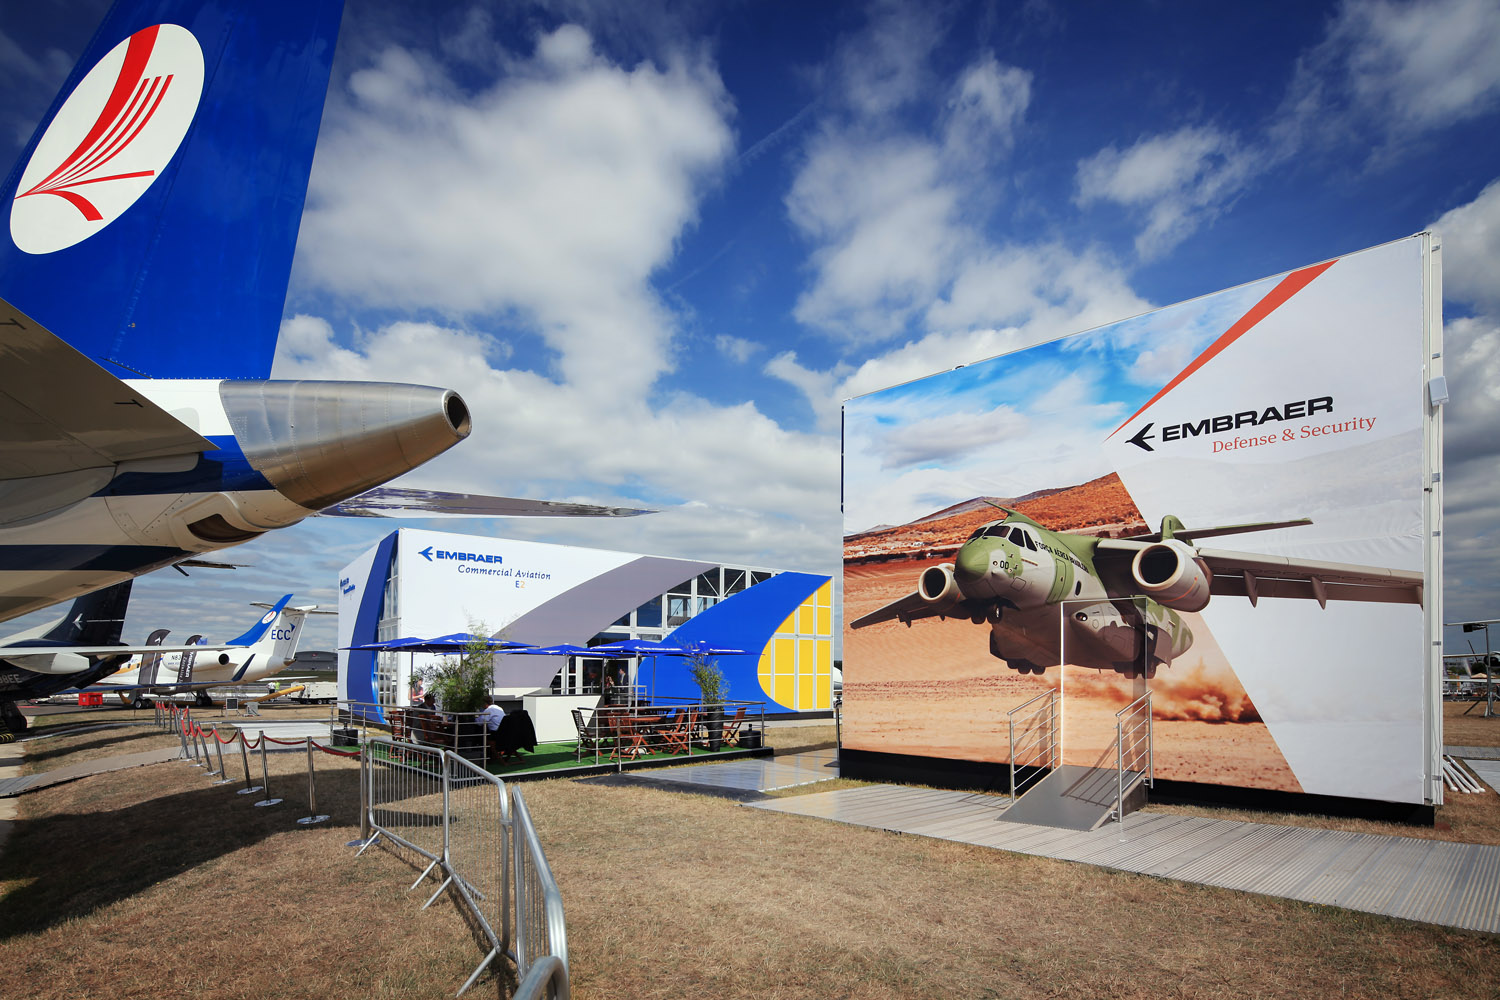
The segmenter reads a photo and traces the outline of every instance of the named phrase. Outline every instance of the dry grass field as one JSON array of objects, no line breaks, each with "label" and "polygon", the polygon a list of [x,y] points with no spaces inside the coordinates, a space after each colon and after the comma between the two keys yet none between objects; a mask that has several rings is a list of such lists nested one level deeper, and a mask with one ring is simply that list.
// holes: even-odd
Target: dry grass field
[{"label": "dry grass field", "polygon": [[[1492,997],[1500,994],[1500,938],[1462,932],[744,808],[724,798],[556,779],[523,785],[567,908],[574,991],[580,999],[649,997],[778,998],[1039,997]],[[0,861],[0,992],[40,998],[450,997],[482,952],[455,909],[446,903],[418,912],[427,893],[406,891],[416,872],[404,859],[378,849],[354,859],[356,774],[352,763],[319,756],[319,809],[335,816],[329,825],[304,830],[293,821],[306,812],[303,756],[272,756],[272,787],[285,803],[258,810],[229,786],[211,787],[200,769],[174,762],[96,777],[22,796],[18,825]],[[42,742],[54,766],[107,748],[107,737],[96,732]],[[812,728],[772,731],[790,747],[815,744],[824,736]],[[504,981],[488,980],[472,996],[504,995]],[[118,746],[141,750],[142,734],[124,731]]]}]

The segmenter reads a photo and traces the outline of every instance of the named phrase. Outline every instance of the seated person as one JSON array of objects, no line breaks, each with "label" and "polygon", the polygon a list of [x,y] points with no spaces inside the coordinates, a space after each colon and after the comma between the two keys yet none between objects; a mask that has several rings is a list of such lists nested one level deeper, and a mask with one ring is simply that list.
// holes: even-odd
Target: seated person
[{"label": "seated person", "polygon": [[497,735],[505,716],[505,712],[495,704],[492,696],[486,694],[482,700],[482,708],[476,720],[485,728],[487,738],[495,755],[500,757],[509,756],[508,752],[502,751],[497,744]]},{"label": "seated person", "polygon": [[409,713],[413,730],[412,737],[419,743],[430,745],[443,745],[446,727],[443,718],[436,709],[434,693],[425,694],[420,704],[412,708]]}]

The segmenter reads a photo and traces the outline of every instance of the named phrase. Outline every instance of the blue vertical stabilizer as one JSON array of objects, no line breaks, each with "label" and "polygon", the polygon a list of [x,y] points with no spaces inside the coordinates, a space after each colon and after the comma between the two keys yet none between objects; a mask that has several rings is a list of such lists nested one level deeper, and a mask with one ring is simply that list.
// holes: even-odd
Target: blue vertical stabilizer
[{"label": "blue vertical stabilizer", "polygon": [[111,10],[4,183],[5,228],[0,233],[0,296],[119,377],[266,378],[270,371],[342,9],[342,0],[119,0]]}]

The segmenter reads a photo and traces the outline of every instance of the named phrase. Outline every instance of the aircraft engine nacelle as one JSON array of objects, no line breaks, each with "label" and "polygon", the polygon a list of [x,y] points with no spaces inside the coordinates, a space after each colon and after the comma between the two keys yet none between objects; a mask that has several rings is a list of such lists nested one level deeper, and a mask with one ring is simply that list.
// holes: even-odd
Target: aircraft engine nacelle
[{"label": "aircraft engine nacelle", "polygon": [[1202,610],[1209,603],[1212,574],[1190,546],[1174,539],[1152,544],[1138,551],[1131,564],[1131,572],[1135,582],[1144,594],[1160,604],[1181,611],[1194,612]]},{"label": "aircraft engine nacelle", "polygon": [[924,570],[919,579],[918,592],[923,599],[929,603],[951,603],[963,599],[954,577],[954,565],[950,563],[943,563]]}]

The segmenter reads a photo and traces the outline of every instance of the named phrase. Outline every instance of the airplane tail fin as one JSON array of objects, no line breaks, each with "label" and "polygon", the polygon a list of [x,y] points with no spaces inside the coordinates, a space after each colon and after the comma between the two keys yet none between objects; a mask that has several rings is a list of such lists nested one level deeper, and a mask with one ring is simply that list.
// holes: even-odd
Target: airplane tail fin
[{"label": "airplane tail fin", "polygon": [[295,657],[302,631],[302,626],[310,608],[296,607],[288,607],[283,610],[279,620],[272,629],[274,644],[270,654],[270,662],[275,665],[289,662]]},{"label": "airplane tail fin", "polygon": [[72,604],[66,616],[40,638],[71,645],[106,645],[120,642],[133,581],[127,581],[79,597]]},{"label": "airplane tail fin", "polygon": [[0,296],[119,376],[265,378],[270,370],[344,0],[264,0],[240,4],[206,4],[198,0],[119,0],[110,11],[0,189],[8,217],[0,242]]}]

